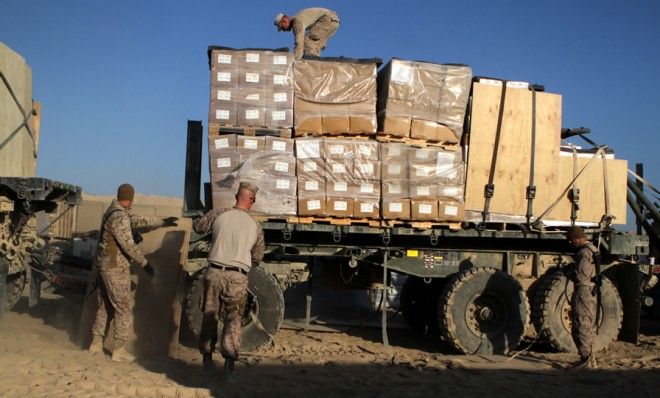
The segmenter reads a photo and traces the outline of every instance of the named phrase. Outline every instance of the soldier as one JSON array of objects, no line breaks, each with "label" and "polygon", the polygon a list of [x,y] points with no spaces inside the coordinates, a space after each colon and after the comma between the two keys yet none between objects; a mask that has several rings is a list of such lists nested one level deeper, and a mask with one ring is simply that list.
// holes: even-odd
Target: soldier
[{"label": "soldier", "polygon": [[288,16],[281,13],[276,16],[274,23],[279,31],[289,31],[293,30],[295,40],[294,53],[296,59],[300,59],[303,55],[319,56],[321,51],[325,49],[327,41],[332,37],[339,27],[340,22],[339,18],[335,12],[324,8],[317,7],[304,9],[300,11],[293,17]]},{"label": "soldier", "polygon": [[118,187],[117,199],[112,202],[104,216],[101,228],[98,247],[94,262],[95,272],[99,272],[91,283],[96,284],[96,294],[99,304],[93,328],[93,339],[88,351],[93,353],[102,352],[104,338],[109,316],[114,315],[114,347],[111,359],[118,362],[131,362],[136,359],[123,347],[129,336],[129,329],[132,321],[129,305],[130,283],[130,272],[129,267],[131,262],[140,266],[151,279],[155,274],[155,269],[149,264],[134,240],[132,228],[155,226],[176,226],[177,217],[168,217],[164,219],[153,217],[142,217],[131,214],[130,210],[134,196],[134,188],[128,184],[123,184]]},{"label": "soldier", "polygon": [[576,225],[568,229],[566,236],[572,246],[577,249],[572,277],[574,284],[574,289],[572,297],[572,336],[580,356],[580,361],[576,364],[575,368],[596,368],[597,364],[593,349],[594,342],[597,331],[596,319],[597,315],[596,278],[596,263],[599,253],[598,249],[587,240],[584,230]]},{"label": "soldier", "polygon": [[239,354],[241,331],[241,319],[247,297],[248,278],[247,274],[251,266],[258,266],[262,259],[265,247],[263,232],[258,222],[247,213],[254,204],[258,187],[250,183],[241,182],[236,196],[236,206],[232,209],[215,209],[194,222],[193,227],[196,232],[202,234],[212,233],[213,240],[208,257],[209,266],[204,275],[203,317],[199,343],[200,352],[203,356],[204,371],[210,372],[215,370],[212,354],[218,339],[217,332],[218,315],[221,305],[224,305],[224,316],[220,351],[225,360],[224,365],[227,374],[231,373]]}]

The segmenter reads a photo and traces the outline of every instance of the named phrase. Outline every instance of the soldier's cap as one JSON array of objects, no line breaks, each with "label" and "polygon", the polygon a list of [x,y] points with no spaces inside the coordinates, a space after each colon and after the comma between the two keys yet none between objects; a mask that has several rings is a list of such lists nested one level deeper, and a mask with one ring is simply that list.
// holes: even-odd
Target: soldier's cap
[{"label": "soldier's cap", "polygon": [[121,201],[122,200],[124,200],[133,201],[134,197],[134,190],[133,186],[127,183],[126,183],[119,185],[117,192],[117,199]]},{"label": "soldier's cap", "polygon": [[277,28],[279,32],[280,31],[283,29],[279,26],[280,24],[280,22],[284,16],[284,14],[283,13],[278,13],[275,17],[274,24]]},{"label": "soldier's cap", "polygon": [[586,235],[582,227],[576,226],[571,226],[566,232],[566,236],[568,240],[572,240],[577,239],[586,238]]},{"label": "soldier's cap", "polygon": [[258,193],[259,188],[258,186],[250,182],[245,181],[241,181],[239,185],[239,192],[244,189],[250,191],[256,195],[257,191]]}]

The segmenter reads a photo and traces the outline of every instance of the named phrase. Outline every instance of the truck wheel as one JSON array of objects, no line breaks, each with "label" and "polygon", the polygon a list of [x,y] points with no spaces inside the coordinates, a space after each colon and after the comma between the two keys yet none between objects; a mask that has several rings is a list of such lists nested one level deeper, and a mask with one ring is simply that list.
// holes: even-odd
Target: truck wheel
[{"label": "truck wheel", "polygon": [[444,289],[440,297],[440,310],[439,315],[441,332],[446,341],[457,350],[466,354],[505,354],[517,347],[521,340],[528,320],[529,310],[522,287],[512,276],[493,268],[471,268],[456,276]]},{"label": "truck wheel", "polygon": [[426,283],[423,278],[409,275],[403,285],[400,296],[401,310],[405,320],[415,331],[433,333],[438,331],[438,299],[439,295],[447,281],[446,279],[440,279],[436,278],[432,279],[430,283]]},{"label": "truck wheel", "polygon": [[21,272],[13,274],[7,276],[6,297],[5,309],[8,310],[12,308],[19,300],[25,288],[26,280],[26,276],[25,272]]},{"label": "truck wheel", "polygon": [[[250,352],[255,350],[269,341],[278,331],[283,319],[284,311],[284,302],[282,290],[274,277],[260,267],[252,267],[248,275],[248,299],[242,319],[241,351]],[[188,291],[185,309],[189,327],[198,339],[202,321],[203,285],[203,279],[205,268],[196,274]],[[218,337],[220,338],[223,327],[221,320],[218,324]],[[254,322],[253,317],[257,318],[259,322]]]},{"label": "truck wheel", "polygon": [[[545,340],[558,351],[565,352],[577,352],[571,333],[572,323],[571,319],[572,315],[570,303],[574,285],[568,278],[561,273],[554,273],[544,277],[540,285],[533,302],[532,319],[538,335]],[[622,324],[623,314],[622,302],[616,289],[610,280],[604,277],[602,281],[598,331],[594,343],[594,351],[605,349],[617,337]]]}]

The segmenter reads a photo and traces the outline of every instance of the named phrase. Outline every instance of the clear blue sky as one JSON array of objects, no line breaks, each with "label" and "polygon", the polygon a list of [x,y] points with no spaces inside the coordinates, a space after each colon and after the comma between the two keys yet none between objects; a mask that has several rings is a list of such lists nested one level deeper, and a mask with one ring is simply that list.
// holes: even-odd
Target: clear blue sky
[{"label": "clear blue sky", "polygon": [[96,194],[112,194],[120,182],[129,181],[142,193],[182,196],[183,186],[186,119],[207,121],[209,84],[206,48],[211,44],[238,47],[273,47],[292,46],[292,33],[275,31],[272,20],[277,12],[292,13],[307,6],[323,6],[337,10],[343,23],[323,55],[412,59],[470,64],[475,74],[544,84],[548,91],[563,94],[563,126],[591,126],[593,140],[611,145],[619,158],[629,159],[631,166],[642,161],[651,180],[660,185],[658,169],[660,117],[660,2],[654,0],[616,1],[611,0],[493,1],[302,1],[218,1],[200,0],[178,1],[0,0],[0,40],[24,56],[33,70],[33,96],[43,107],[38,175],[81,185],[85,191]]}]

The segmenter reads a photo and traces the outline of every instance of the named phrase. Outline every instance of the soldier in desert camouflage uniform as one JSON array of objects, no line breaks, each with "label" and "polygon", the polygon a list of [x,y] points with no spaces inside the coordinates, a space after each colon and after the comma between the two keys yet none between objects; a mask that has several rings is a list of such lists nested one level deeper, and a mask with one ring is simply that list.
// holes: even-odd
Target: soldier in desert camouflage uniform
[{"label": "soldier in desert camouflage uniform", "polygon": [[254,204],[258,187],[249,183],[241,182],[236,198],[236,206],[232,209],[215,209],[193,223],[194,231],[201,234],[212,232],[213,239],[208,258],[209,265],[204,276],[204,290],[203,317],[199,343],[199,349],[203,356],[204,369],[211,372],[216,368],[211,357],[218,339],[217,332],[218,315],[222,304],[224,308],[223,328],[220,351],[225,360],[225,370],[228,374],[234,370],[234,361],[238,359],[241,333],[241,319],[247,297],[248,278],[247,274],[251,266],[258,266],[262,259],[265,247],[263,232],[258,222],[247,213]]},{"label": "soldier in desert camouflage uniform", "polygon": [[274,23],[279,31],[289,31],[293,30],[295,40],[294,49],[294,54],[295,58],[300,59],[303,55],[319,56],[321,51],[325,49],[327,42],[335,33],[339,26],[340,22],[339,18],[335,12],[324,8],[316,7],[301,10],[293,17],[279,13],[275,18]]},{"label": "soldier in desert camouflage uniform", "polygon": [[108,321],[108,314],[114,317],[114,331],[115,345],[112,354],[112,360],[130,362],[136,359],[123,347],[128,338],[131,325],[131,314],[129,305],[130,283],[130,272],[129,267],[131,262],[140,266],[152,279],[155,274],[154,268],[149,264],[134,240],[132,228],[162,226],[176,226],[177,217],[160,218],[135,216],[129,211],[133,201],[134,193],[133,187],[128,184],[123,184],[118,188],[117,199],[113,201],[104,216],[98,248],[94,261],[95,272],[99,274],[92,282],[96,284],[95,292],[99,306],[97,311],[93,328],[93,339],[89,348],[89,352],[101,352],[103,348],[103,341]]},{"label": "soldier in desert camouflage uniform", "polygon": [[596,275],[596,266],[595,259],[598,255],[599,251],[592,243],[588,241],[582,228],[574,226],[567,231],[567,238],[572,246],[577,249],[572,277],[574,284],[574,289],[572,299],[572,336],[580,356],[580,361],[575,367],[580,368],[596,368],[597,365],[593,349],[597,329],[596,320],[597,316]]}]

